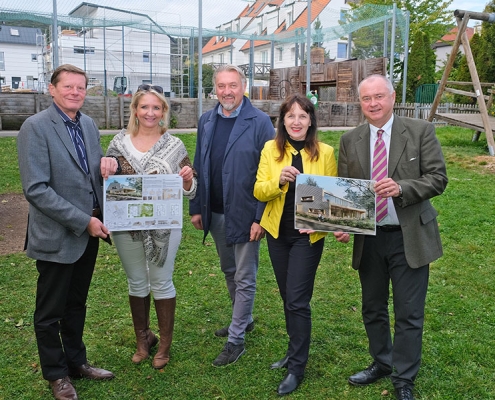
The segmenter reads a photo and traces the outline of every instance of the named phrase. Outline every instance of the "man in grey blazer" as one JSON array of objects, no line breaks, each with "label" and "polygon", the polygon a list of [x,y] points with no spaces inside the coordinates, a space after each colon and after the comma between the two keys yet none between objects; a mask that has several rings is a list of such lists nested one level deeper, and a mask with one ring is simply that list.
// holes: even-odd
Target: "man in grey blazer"
[{"label": "man in grey blazer", "polygon": [[[367,385],[390,375],[399,400],[413,400],[414,382],[420,368],[425,300],[427,291],[430,263],[442,255],[442,247],[436,218],[437,213],[430,202],[430,198],[442,194],[447,184],[446,168],[440,145],[436,137],[434,126],[429,122],[400,117],[393,114],[395,91],[389,80],[382,75],[372,75],[361,82],[358,89],[362,111],[368,122],[346,133],[341,137],[338,164],[338,176],[363,179],[372,179],[373,159],[375,143],[383,141],[386,148],[385,177],[375,181],[374,188],[378,198],[382,198],[386,206],[384,215],[377,219],[376,235],[355,235],[354,241],[352,266],[358,270],[362,289],[362,315],[369,342],[369,350],[374,362],[369,367],[349,378],[349,383],[356,386]],[[389,286],[391,281],[393,290],[393,303],[395,315],[394,338],[392,342],[388,310]]]},{"label": "man in grey blazer", "polygon": [[27,255],[36,260],[36,266],[39,273],[34,318],[34,325],[43,377],[49,381],[55,399],[77,399],[77,395],[69,377],[84,377],[92,379],[110,379],[115,376],[109,371],[93,367],[87,363],[86,350],[82,338],[86,312],[86,300],[96,260],[100,238],[109,240],[109,230],[102,224],[100,207],[103,203],[102,181],[110,175],[118,172],[119,165],[116,159],[103,157],[98,129],[93,120],[79,111],[85,101],[87,77],[84,71],[67,63],[54,70],[49,88],[53,103],[49,108],[27,119],[21,127],[17,140],[19,165],[24,194],[29,203],[28,232],[26,242]]}]

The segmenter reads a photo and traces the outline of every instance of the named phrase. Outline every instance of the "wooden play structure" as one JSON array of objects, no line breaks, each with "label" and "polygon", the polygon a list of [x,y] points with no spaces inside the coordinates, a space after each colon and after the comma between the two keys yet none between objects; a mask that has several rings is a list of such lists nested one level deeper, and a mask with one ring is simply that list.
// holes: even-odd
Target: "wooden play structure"
[{"label": "wooden play structure", "polygon": [[[434,118],[448,122],[450,124],[459,126],[474,130],[476,133],[473,138],[477,140],[481,132],[485,132],[489,152],[491,156],[495,156],[495,145],[494,141],[495,123],[495,118],[488,115],[488,109],[491,105],[493,101],[494,83],[481,83],[477,72],[468,37],[466,33],[466,28],[470,19],[489,22],[491,23],[495,22],[495,14],[491,13],[482,13],[460,10],[455,10],[454,15],[456,18],[458,26],[458,32],[455,40],[434,100],[428,120],[431,122]],[[477,99],[479,110],[479,114],[468,114],[436,113],[442,96],[444,91],[469,96]],[[458,51],[462,43],[472,81],[473,82],[450,82],[448,79]],[[453,84],[458,85],[467,84],[474,88],[474,93],[448,88],[447,84]],[[488,90],[489,96],[483,94],[482,87],[491,86],[491,89]]]},{"label": "wooden play structure", "polygon": [[[326,101],[345,103],[350,102],[359,102],[357,88],[359,83],[368,76],[374,74],[386,75],[387,69],[387,58],[354,59],[337,62],[325,62],[323,49],[316,48],[311,50],[311,76],[310,88],[307,87],[306,76],[306,65],[274,69],[270,70],[269,100],[283,100],[293,93],[305,94],[309,90],[318,92],[319,102]],[[321,54],[316,53],[321,49]]]}]

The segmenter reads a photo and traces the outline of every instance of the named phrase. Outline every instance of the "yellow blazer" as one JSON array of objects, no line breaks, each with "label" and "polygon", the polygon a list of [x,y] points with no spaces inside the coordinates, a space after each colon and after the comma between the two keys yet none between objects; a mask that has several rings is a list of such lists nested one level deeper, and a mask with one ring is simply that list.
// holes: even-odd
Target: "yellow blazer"
[{"label": "yellow blazer", "polygon": [[[259,224],[276,239],[279,235],[279,228],[289,183],[280,188],[279,183],[280,174],[283,168],[292,164],[292,156],[298,152],[287,141],[285,147],[285,155],[281,162],[276,161],[279,155],[276,145],[274,140],[269,140],[265,145],[262,151],[256,181],[254,187],[254,195],[259,201],[268,203],[267,204]],[[319,144],[319,156],[317,161],[310,161],[310,157],[304,149],[301,152],[304,173],[316,175],[337,176],[337,167],[333,147],[321,142]],[[315,232],[310,235],[310,242],[314,243],[327,235],[327,232]]]}]

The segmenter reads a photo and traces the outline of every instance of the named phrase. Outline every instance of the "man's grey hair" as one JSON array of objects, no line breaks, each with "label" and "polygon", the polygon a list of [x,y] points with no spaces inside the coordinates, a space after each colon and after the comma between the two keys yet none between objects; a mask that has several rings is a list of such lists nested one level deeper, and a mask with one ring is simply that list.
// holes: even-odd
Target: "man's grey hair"
[{"label": "man's grey hair", "polygon": [[390,94],[394,92],[395,90],[392,83],[391,82],[386,76],[378,74],[374,74],[367,77],[360,82],[358,86],[358,95],[360,98],[360,93],[361,85],[365,82],[369,80],[375,79],[379,79],[383,81],[386,85],[387,89],[388,89]]},{"label": "man's grey hair", "polygon": [[217,85],[216,84],[216,78],[219,73],[224,72],[236,72],[238,73],[242,83],[244,86],[247,82],[246,77],[243,71],[238,67],[234,65],[228,64],[224,64],[226,65],[222,65],[216,69],[215,70],[212,79],[213,86]]}]

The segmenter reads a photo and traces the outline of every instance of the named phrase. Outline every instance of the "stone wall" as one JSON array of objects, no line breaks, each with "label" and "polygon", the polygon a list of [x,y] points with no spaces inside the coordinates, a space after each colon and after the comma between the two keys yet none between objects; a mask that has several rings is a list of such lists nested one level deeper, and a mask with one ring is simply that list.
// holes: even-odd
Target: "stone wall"
[{"label": "stone wall", "polygon": [[[0,130],[18,130],[27,117],[47,108],[51,105],[52,100],[49,95],[30,93],[0,93]],[[129,107],[131,99],[127,97],[117,97],[87,96],[83,107],[81,111],[93,118],[100,129],[120,129],[127,126],[130,115]],[[363,121],[359,103],[325,102],[320,102],[317,112],[319,126],[330,126],[353,127],[358,125]],[[170,98],[169,101],[171,113],[171,126],[177,128],[197,128],[198,116],[198,99]],[[252,100],[253,105],[268,114],[275,123],[282,100]],[[202,105],[202,112],[210,110],[217,104],[217,100],[209,99],[204,99]]]}]

